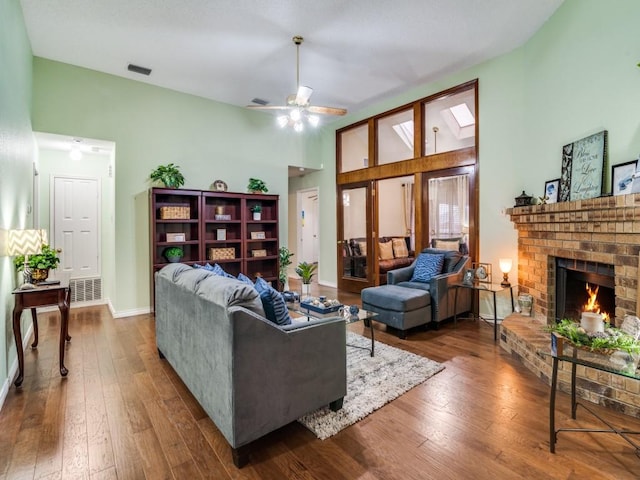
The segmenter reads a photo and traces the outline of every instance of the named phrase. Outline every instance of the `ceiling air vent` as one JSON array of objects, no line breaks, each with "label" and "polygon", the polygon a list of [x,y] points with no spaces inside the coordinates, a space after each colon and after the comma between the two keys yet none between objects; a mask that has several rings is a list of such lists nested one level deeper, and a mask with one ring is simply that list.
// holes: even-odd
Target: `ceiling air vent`
[{"label": "ceiling air vent", "polygon": [[136,73],[145,75],[149,76],[152,70],[148,68],[139,66],[133,64],[129,64],[127,68],[128,68],[128,70]]},{"label": "ceiling air vent", "polygon": [[269,101],[259,98],[254,98],[250,101],[253,103],[258,104],[264,106],[268,104],[269,102]]}]

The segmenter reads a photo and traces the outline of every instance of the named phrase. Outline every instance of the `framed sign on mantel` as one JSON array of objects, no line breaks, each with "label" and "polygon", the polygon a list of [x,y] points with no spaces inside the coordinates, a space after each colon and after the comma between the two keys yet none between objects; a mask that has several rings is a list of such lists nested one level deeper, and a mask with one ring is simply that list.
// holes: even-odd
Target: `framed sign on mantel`
[{"label": "framed sign on mantel", "polygon": [[604,182],[607,171],[607,131],[605,130],[584,138],[563,147],[562,160],[562,167],[560,183],[560,201],[579,200],[599,197],[605,193],[608,185]]}]

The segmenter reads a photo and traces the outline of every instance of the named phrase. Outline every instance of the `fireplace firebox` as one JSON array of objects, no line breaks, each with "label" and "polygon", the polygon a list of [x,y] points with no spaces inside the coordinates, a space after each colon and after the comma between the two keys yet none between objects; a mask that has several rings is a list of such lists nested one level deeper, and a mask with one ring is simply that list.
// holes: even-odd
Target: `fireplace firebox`
[{"label": "fireplace firebox", "polygon": [[556,310],[555,315],[556,319],[565,318],[579,320],[582,312],[586,310],[585,305],[592,300],[591,296],[597,292],[595,299],[599,308],[600,313],[605,313],[609,315],[611,324],[615,326],[615,285],[614,266],[601,263],[562,258],[556,258]]}]

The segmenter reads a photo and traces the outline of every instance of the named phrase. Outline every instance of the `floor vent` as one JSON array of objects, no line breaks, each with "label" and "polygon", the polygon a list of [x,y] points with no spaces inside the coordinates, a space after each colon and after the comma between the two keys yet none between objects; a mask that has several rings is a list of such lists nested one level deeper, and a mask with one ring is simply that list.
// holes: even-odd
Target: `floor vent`
[{"label": "floor vent", "polygon": [[102,299],[102,285],[101,278],[90,278],[74,279],[70,281],[71,293],[71,302],[78,302],[100,300]]}]

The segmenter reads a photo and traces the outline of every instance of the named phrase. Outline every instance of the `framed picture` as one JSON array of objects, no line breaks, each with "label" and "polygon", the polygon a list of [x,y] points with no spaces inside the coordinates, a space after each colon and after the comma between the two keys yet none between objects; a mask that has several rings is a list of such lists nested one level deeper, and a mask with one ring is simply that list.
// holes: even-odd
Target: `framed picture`
[{"label": "framed picture", "polygon": [[256,250],[252,250],[252,256],[255,257],[266,257],[267,255],[267,250],[265,249],[260,249]]},{"label": "framed picture", "polygon": [[226,229],[217,229],[216,232],[216,240],[221,241],[223,241],[227,239],[226,233]]},{"label": "framed picture", "polygon": [[605,191],[604,177],[606,173],[607,153],[607,130],[600,132],[584,138],[563,147],[561,176],[559,197],[560,201],[587,199],[601,196]]},{"label": "framed picture", "polygon": [[266,239],[266,235],[264,231],[258,231],[254,232],[250,232],[250,236],[252,240],[261,240]]},{"label": "framed picture", "polygon": [[166,236],[166,241],[169,242],[185,242],[186,240],[186,234],[184,233],[167,233]]},{"label": "framed picture", "polygon": [[475,273],[475,280],[479,282],[487,283],[491,283],[491,264],[485,263],[474,263],[473,266]]},{"label": "framed picture", "polygon": [[475,272],[474,269],[466,269],[464,273],[462,283],[465,285],[473,285],[474,280],[475,276]]},{"label": "framed picture", "polygon": [[637,160],[633,160],[622,164],[612,166],[612,170],[611,193],[614,195],[619,195],[631,193],[634,182],[634,175],[636,172],[637,164]]},{"label": "framed picture", "polygon": [[544,190],[546,199],[546,203],[558,203],[558,196],[560,184],[560,178],[552,180],[545,182],[545,188]]}]

